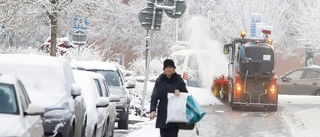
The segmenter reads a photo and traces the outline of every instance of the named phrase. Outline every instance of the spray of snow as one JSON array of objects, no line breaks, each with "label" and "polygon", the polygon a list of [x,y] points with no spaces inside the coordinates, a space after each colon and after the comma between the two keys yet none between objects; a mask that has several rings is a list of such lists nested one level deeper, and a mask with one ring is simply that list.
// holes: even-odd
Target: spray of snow
[{"label": "spray of snow", "polygon": [[191,20],[187,23],[185,31],[192,46],[190,47],[194,50],[204,50],[210,52],[209,57],[210,58],[204,58],[198,57],[199,70],[203,79],[203,81],[206,87],[210,87],[212,83],[213,77],[221,76],[222,74],[226,75],[227,73],[228,68],[227,67],[228,63],[227,56],[223,54],[223,44],[215,40],[212,40],[209,35],[209,27],[205,18],[196,16],[196,17],[191,18]]}]

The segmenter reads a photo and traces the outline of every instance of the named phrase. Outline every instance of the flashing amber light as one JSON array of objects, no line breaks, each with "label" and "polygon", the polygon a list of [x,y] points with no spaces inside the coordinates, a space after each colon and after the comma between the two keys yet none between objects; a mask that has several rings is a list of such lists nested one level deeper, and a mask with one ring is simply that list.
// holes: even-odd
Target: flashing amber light
[{"label": "flashing amber light", "polygon": [[241,90],[241,85],[238,83],[236,83],[236,88],[239,93]]},{"label": "flashing amber light", "polygon": [[274,85],[272,85],[270,89],[270,93],[273,94],[275,94],[276,90],[276,86]]},{"label": "flashing amber light", "polygon": [[241,31],[241,36],[243,39],[246,35],[246,32],[245,31]]},{"label": "flashing amber light", "polygon": [[267,44],[272,45],[273,41],[273,39],[269,38],[267,40]]}]

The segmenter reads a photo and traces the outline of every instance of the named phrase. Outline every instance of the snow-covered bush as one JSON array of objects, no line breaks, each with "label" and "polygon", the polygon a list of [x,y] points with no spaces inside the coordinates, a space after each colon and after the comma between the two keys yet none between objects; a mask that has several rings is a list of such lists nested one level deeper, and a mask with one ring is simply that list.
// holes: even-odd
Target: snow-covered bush
[{"label": "snow-covered bush", "polygon": [[[160,75],[163,71],[163,61],[167,58],[163,57],[155,57],[150,60],[149,72],[150,76],[156,76]],[[140,56],[141,57],[135,58],[133,62],[129,63],[129,70],[130,70],[134,71],[137,76],[145,76],[145,64],[146,62],[144,57]]]}]

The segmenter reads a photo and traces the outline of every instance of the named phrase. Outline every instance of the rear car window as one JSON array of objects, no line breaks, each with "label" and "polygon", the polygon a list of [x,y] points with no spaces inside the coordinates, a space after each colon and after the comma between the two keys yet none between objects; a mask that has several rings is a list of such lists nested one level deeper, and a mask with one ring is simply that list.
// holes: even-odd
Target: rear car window
[{"label": "rear car window", "polygon": [[318,77],[319,72],[310,70],[309,69],[306,73],[304,80],[305,79],[314,79]]},{"label": "rear car window", "polygon": [[94,79],[97,89],[99,92],[100,97],[104,95],[103,94],[100,84],[99,85],[99,80],[98,79]]},{"label": "rear car window", "polygon": [[16,94],[13,85],[4,84],[0,84],[0,113],[15,114],[19,114],[19,112],[17,100]]}]

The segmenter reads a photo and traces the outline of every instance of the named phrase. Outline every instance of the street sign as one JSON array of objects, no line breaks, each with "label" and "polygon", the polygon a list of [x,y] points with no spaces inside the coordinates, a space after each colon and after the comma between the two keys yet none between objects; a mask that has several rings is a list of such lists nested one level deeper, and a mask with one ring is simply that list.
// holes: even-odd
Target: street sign
[{"label": "street sign", "polygon": [[172,10],[165,10],[165,11],[168,17],[169,16],[171,18],[179,18],[183,15],[185,11],[187,6],[186,7],[186,3],[185,0],[165,0],[164,3],[165,7],[166,6],[176,7]]},{"label": "street sign", "polygon": [[76,29],[79,29],[84,30],[88,29],[89,22],[87,18],[82,18],[78,16],[75,16],[73,20],[73,22],[72,27]]},{"label": "street sign", "polygon": [[[258,32],[257,31],[257,23],[260,23],[261,21],[261,17],[262,15],[257,13],[253,13],[251,16],[251,24],[250,33],[250,37],[255,37],[259,36],[259,35],[261,33]],[[257,33],[260,33],[258,35]]]},{"label": "street sign", "polygon": [[[143,28],[151,30],[155,30],[159,31],[161,29],[161,25],[163,10],[161,9],[155,9],[155,19],[154,16],[154,8],[152,8],[148,6],[148,7],[141,10],[139,14],[139,20]],[[149,3],[148,4],[149,6]]]},{"label": "street sign", "polygon": [[80,30],[75,31],[72,35],[72,40],[73,44],[78,45],[78,47],[86,45],[87,41],[87,37],[86,33]]}]

